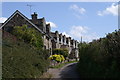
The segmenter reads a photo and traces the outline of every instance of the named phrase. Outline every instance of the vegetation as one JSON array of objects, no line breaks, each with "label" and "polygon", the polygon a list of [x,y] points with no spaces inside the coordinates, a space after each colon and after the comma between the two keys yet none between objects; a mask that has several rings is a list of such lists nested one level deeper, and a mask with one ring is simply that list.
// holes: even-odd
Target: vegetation
[{"label": "vegetation", "polygon": [[25,41],[23,42],[29,43],[34,46],[38,48],[38,49],[42,49],[43,45],[43,41],[41,35],[42,34],[33,28],[31,26],[29,29],[27,25],[22,25],[24,26],[15,26],[12,33],[14,35],[19,39]]},{"label": "vegetation", "polygon": [[116,31],[114,32],[110,34],[110,33],[104,38],[100,38],[99,40],[95,40],[90,43],[81,43],[79,46],[80,55],[78,56],[80,56],[80,60],[78,64],[78,69],[80,73],[81,78],[120,78],[119,76],[120,72],[120,66],[119,68],[120,64],[120,31]]},{"label": "vegetation", "polygon": [[75,61],[71,61],[62,63],[55,66],[51,66],[51,68],[61,68],[67,64],[77,62],[76,59]]},{"label": "vegetation", "polygon": [[[5,78],[39,78],[43,73],[44,72],[48,69],[49,64],[49,60],[48,58],[49,54],[48,51],[42,49],[43,44],[41,36],[42,35],[38,33],[35,29],[29,28],[28,29],[25,25],[23,26],[19,26],[14,29],[17,31],[13,32],[13,35],[12,34],[5,32],[4,33],[2,45],[2,57],[3,55],[2,64],[3,62],[2,67],[3,65],[2,70],[3,74],[2,77]],[[5,34],[7,33],[7,37]],[[14,34],[16,36],[13,36]]]},{"label": "vegetation", "polygon": [[68,57],[68,50],[66,49],[53,49],[53,54],[58,54],[63,55],[66,60],[66,57]]},{"label": "vegetation", "polygon": [[65,59],[63,55],[59,55],[55,54],[53,56],[52,54],[49,58],[50,60],[54,60],[58,62],[58,63],[64,61]]}]

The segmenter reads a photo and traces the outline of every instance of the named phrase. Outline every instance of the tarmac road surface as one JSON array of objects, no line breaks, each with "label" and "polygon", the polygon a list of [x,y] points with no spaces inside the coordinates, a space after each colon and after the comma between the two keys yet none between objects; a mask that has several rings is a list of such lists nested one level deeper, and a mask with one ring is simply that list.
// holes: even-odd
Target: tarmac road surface
[{"label": "tarmac road surface", "polygon": [[57,69],[51,70],[52,75],[53,73],[53,78],[50,80],[64,80],[68,79],[73,80],[80,80],[79,74],[78,73],[76,69],[76,67],[77,63],[71,63],[66,65],[60,69]]}]

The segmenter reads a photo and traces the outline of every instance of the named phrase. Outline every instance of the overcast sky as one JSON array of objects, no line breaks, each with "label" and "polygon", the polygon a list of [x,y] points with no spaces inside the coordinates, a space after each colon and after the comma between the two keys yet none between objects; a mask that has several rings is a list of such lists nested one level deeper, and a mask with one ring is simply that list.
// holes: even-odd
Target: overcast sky
[{"label": "overcast sky", "polygon": [[27,5],[26,7],[27,4],[32,5],[32,13],[35,12],[38,14],[38,18],[46,17],[45,18],[47,23],[50,23],[52,28],[52,31],[56,31],[57,30],[61,33],[66,34],[66,36],[70,36],[75,39],[80,40],[81,36],[83,37],[83,41],[92,41],[93,39],[97,39],[106,35],[104,34],[110,33],[114,31],[118,28],[118,18],[117,20],[118,14],[118,4],[114,2],[43,2],[15,2],[6,2],[2,3],[2,12],[3,14],[1,18],[0,17],[0,22],[4,22],[9,16],[17,10],[18,10],[26,16],[26,17],[31,18],[30,15],[30,9]]}]

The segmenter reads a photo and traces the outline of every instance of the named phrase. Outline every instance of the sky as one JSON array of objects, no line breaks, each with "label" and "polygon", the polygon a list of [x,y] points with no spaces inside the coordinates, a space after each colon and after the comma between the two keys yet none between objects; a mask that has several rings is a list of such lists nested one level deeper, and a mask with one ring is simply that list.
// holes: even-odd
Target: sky
[{"label": "sky", "polygon": [[[82,36],[83,41],[89,42],[93,40],[94,39],[98,39],[104,37],[105,37],[105,35],[114,31],[118,29],[118,4],[115,2],[3,2],[2,5],[2,17],[0,17],[0,22],[3,22],[9,17],[17,10],[18,10],[26,16],[26,17],[31,18],[31,14],[32,13],[36,12],[38,14],[38,18],[40,18],[45,17],[46,23],[50,23],[51,27],[51,31],[60,31],[58,32],[64,34],[67,36],[71,36],[72,38],[77,40],[80,41]],[[29,5],[28,7],[27,4],[32,5],[31,10],[31,12],[30,14],[30,11]]]},{"label": "sky", "polygon": [[0,0],[3,2],[119,2],[119,0]]}]

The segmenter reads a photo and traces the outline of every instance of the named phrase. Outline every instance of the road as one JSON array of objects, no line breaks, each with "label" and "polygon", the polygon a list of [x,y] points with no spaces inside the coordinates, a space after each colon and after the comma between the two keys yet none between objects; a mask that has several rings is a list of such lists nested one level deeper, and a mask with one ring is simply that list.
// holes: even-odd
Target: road
[{"label": "road", "polygon": [[71,80],[81,80],[78,78],[80,78],[77,72],[76,67],[77,63],[71,63],[66,65],[60,69],[51,69],[50,72],[51,72],[53,76],[51,80],[53,80],[57,78],[59,78],[59,80],[66,80],[66,78],[72,78],[69,80],[73,79]]}]

